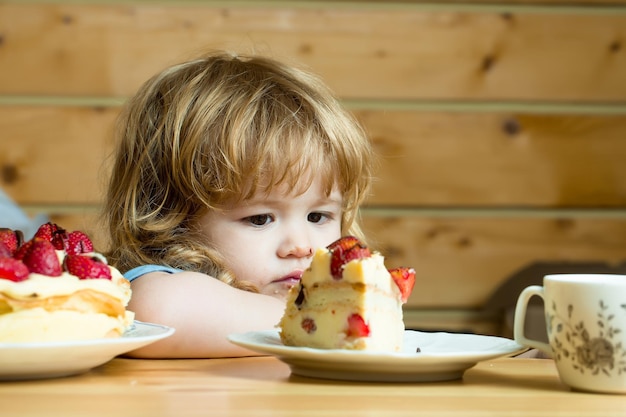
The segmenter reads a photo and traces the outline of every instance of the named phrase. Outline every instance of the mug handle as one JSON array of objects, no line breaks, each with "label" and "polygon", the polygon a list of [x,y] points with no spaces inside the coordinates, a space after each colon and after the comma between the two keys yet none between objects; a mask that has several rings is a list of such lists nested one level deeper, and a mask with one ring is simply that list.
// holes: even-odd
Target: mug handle
[{"label": "mug handle", "polygon": [[549,344],[539,341],[526,338],[524,334],[525,321],[528,303],[532,296],[538,296],[545,300],[544,297],[544,287],[536,285],[527,287],[520,294],[516,306],[514,317],[514,340],[518,344],[538,349],[549,355],[552,355],[552,350]]}]

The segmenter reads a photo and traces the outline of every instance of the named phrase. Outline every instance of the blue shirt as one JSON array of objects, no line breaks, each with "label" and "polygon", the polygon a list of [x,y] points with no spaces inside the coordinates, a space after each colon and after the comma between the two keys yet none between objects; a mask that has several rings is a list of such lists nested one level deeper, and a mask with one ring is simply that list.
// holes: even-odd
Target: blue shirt
[{"label": "blue shirt", "polygon": [[173,274],[183,271],[180,269],[170,267],[161,265],[155,265],[149,264],[147,265],[143,265],[132,269],[123,274],[126,279],[131,282],[136,279],[148,273],[155,272],[164,272]]}]

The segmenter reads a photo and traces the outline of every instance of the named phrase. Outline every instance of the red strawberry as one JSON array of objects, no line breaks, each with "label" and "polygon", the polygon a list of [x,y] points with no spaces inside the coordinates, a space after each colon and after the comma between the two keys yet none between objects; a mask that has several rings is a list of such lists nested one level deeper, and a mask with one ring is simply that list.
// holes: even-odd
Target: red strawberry
[{"label": "red strawberry", "polygon": [[58,229],[57,231],[53,233],[51,242],[56,250],[66,250],[68,245],[68,236],[67,232],[63,229]]},{"label": "red strawberry", "polygon": [[52,243],[56,250],[64,250],[66,247],[67,236],[67,232],[56,224],[51,222],[49,222],[40,226],[36,233],[34,237],[44,239]]},{"label": "red strawberry", "polygon": [[10,258],[0,258],[0,279],[6,279],[17,282],[25,280],[29,276],[29,271],[26,265],[21,261],[16,259]]},{"label": "red strawberry", "polygon": [[60,276],[62,272],[60,264],[54,247],[51,242],[41,238],[34,238],[19,249],[15,257],[22,260],[29,270],[31,272],[49,276]]},{"label": "red strawberry", "polygon": [[399,268],[390,269],[389,271],[394,281],[400,290],[402,302],[406,302],[408,299],[414,287],[415,283],[415,271],[413,268],[405,267],[397,267]]},{"label": "red strawberry", "polygon": [[0,242],[0,258],[11,258],[13,255],[11,251],[7,245],[1,241]]},{"label": "red strawberry", "polygon": [[99,258],[75,254],[68,254],[64,260],[64,267],[69,273],[78,277],[81,279],[111,279],[111,273],[108,265]]},{"label": "red strawberry", "polygon": [[371,251],[365,246],[354,236],[346,236],[334,242],[327,247],[331,252],[331,257],[330,272],[334,279],[342,279],[342,273],[343,265],[355,259],[362,259],[371,256]]},{"label": "red strawberry", "polygon": [[68,254],[77,254],[93,252],[93,245],[91,241],[88,236],[84,233],[80,231],[72,231],[68,236],[66,249]]},{"label": "red strawberry", "polygon": [[13,230],[9,228],[0,228],[0,243],[3,243],[10,252],[12,256],[15,252],[21,245],[23,241],[23,235],[21,231],[17,230]]},{"label": "red strawberry", "polygon": [[36,232],[34,237],[39,238],[41,238],[51,242],[52,240],[53,234],[59,229],[57,225],[53,223],[49,222],[48,223],[42,224],[38,229]]},{"label": "red strawberry", "polygon": [[360,243],[359,239],[353,236],[344,236],[327,246],[327,247],[331,252],[338,248],[342,248],[344,250],[348,249]]},{"label": "red strawberry", "polygon": [[365,337],[369,336],[370,332],[369,326],[365,322],[362,316],[355,313],[348,317],[348,328],[346,332],[346,337]]}]

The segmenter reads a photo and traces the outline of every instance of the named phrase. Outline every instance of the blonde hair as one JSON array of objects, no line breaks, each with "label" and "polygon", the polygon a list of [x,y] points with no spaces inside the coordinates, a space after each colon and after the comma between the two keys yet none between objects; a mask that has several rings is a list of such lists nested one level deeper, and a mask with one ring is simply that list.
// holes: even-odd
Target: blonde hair
[{"label": "blonde hair", "polygon": [[327,194],[336,186],[343,195],[342,234],[353,234],[363,238],[358,222],[358,208],[369,191],[372,175],[373,150],[362,128],[318,78],[306,72],[271,59],[257,56],[239,56],[218,52],[195,60],[170,67],[148,80],[126,104],[118,122],[118,143],[105,201],[103,217],[110,232],[110,261],[123,271],[145,264],[157,264],[209,274],[233,286],[249,289],[229,273],[216,250],[198,231],[193,223],[208,210],[218,210],[224,203],[251,197],[262,183],[270,187],[287,184],[293,189],[313,173],[321,176]]}]

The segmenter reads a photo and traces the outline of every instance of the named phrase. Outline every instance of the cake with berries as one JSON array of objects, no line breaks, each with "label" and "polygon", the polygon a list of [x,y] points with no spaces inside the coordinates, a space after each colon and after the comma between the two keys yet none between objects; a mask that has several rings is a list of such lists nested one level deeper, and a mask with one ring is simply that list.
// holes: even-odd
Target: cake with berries
[{"label": "cake with berries", "polygon": [[379,252],[373,252],[356,238],[349,236],[340,239],[327,247],[316,249],[310,266],[303,274],[299,284],[290,289],[284,314],[278,326],[281,339],[284,345],[328,349],[344,349],[378,351],[401,351],[405,331],[402,307],[412,291],[415,281],[415,271],[411,268],[402,267],[389,270],[385,267],[384,258]]},{"label": "cake with berries", "polygon": [[42,225],[31,240],[23,242],[21,232],[5,228],[0,229],[0,343],[67,341],[117,337],[121,336],[133,321],[133,313],[126,308],[131,296],[130,284],[117,269],[107,264],[105,257],[94,251],[92,242],[87,235],[79,231],[68,232],[52,222]]}]

